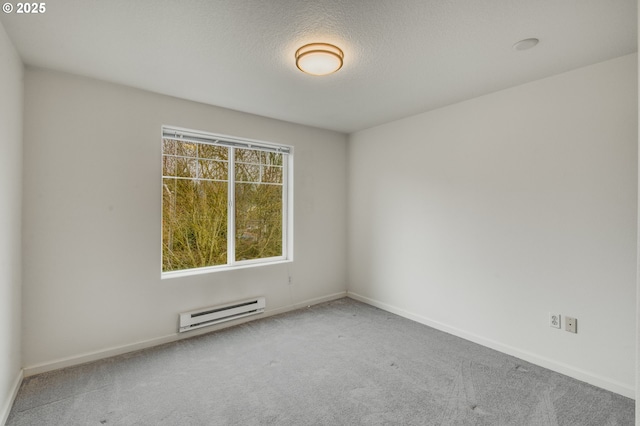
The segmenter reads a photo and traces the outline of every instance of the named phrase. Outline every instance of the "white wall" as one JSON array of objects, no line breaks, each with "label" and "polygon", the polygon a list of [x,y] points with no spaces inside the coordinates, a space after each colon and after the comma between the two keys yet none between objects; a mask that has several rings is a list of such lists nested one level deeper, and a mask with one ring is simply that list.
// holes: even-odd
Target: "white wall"
[{"label": "white wall", "polygon": [[3,27],[0,23],[0,148],[2,152],[0,156],[0,425],[4,423],[21,377],[21,223],[22,201],[22,128],[23,106],[23,66]]},{"label": "white wall", "polygon": [[[636,395],[640,395],[640,232],[637,236],[638,258],[637,264],[636,283],[637,292],[636,297],[636,370],[635,387]],[[640,413],[640,398],[636,398],[635,409],[636,413]],[[636,415],[636,426],[640,426],[640,415]],[[639,197],[639,204],[640,202],[640,173],[638,177]],[[640,27],[640,7],[637,12],[638,14],[638,27]],[[638,42],[640,45],[640,33],[638,33]],[[637,120],[640,127],[640,113]],[[640,98],[640,91],[636,94],[639,100]],[[640,215],[638,218],[638,224],[640,227]],[[638,164],[640,164],[640,156],[638,159]],[[638,64],[640,70],[640,61]],[[639,77],[639,84],[640,82],[640,75]]]},{"label": "white wall", "polygon": [[[631,397],[634,393],[635,349],[637,150],[637,55],[630,55],[355,133],[349,143],[349,293],[361,299],[456,334]],[[552,311],[578,318],[578,335],[548,327],[548,314]]]},{"label": "white wall", "polygon": [[[260,295],[267,296],[267,310],[272,313],[346,294],[346,168],[347,138],[343,134],[301,126],[60,73],[28,68],[25,75],[24,290],[24,357],[25,375],[174,339],[179,312]],[[163,124],[293,145],[295,155],[294,178],[294,263],[160,280],[161,151],[160,131]],[[288,284],[288,273],[292,273],[293,285]]]}]

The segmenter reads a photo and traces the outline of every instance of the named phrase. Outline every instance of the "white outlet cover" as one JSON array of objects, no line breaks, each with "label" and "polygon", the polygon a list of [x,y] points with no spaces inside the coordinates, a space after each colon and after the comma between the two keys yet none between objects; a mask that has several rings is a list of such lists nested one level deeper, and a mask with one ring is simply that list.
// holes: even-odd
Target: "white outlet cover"
[{"label": "white outlet cover", "polygon": [[561,315],[556,313],[551,313],[550,311],[549,316],[549,326],[551,327],[560,329],[561,327]]}]

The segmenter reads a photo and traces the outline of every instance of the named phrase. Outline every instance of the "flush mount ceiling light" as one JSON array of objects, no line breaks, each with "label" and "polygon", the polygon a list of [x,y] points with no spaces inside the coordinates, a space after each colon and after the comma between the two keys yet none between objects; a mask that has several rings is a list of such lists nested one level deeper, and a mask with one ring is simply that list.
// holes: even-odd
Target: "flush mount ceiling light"
[{"label": "flush mount ceiling light", "polygon": [[529,39],[524,39],[519,41],[512,46],[516,50],[525,50],[530,49],[534,47],[539,43],[539,39],[535,38],[527,38]]},{"label": "flush mount ceiling light", "polygon": [[330,74],[336,72],[342,67],[343,63],[344,54],[342,50],[336,46],[324,43],[313,43],[302,46],[295,52],[296,66],[303,72],[308,74],[320,76]]}]

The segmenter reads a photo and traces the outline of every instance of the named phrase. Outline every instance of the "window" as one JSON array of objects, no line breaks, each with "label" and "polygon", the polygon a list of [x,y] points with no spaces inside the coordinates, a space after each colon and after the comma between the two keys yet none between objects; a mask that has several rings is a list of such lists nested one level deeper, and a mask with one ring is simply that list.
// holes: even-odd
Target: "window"
[{"label": "window", "polygon": [[289,209],[289,195],[292,147],[172,128],[164,127],[162,142],[162,268],[163,276],[171,276],[172,272],[198,269],[198,272],[229,267],[286,260],[290,258],[291,215]]}]

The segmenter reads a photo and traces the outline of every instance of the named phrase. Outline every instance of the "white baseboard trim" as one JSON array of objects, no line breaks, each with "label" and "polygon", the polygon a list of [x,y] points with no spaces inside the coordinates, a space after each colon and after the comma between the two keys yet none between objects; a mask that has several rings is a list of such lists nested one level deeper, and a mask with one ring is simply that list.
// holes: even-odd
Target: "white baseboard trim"
[{"label": "white baseboard trim", "polygon": [[160,337],[120,346],[108,348],[101,350],[59,359],[44,363],[29,366],[24,368],[24,377],[27,377],[43,373],[99,360],[164,344],[208,333],[264,318],[292,311],[309,306],[342,298],[347,297],[347,291],[337,293],[303,301],[271,310],[267,309],[263,314],[246,317],[236,320],[210,326],[183,333],[176,333]]},{"label": "white baseboard trim", "polygon": [[545,368],[593,385],[624,396],[635,400],[635,389],[629,385],[594,374],[557,361],[492,340],[430,319],[404,310],[400,308],[348,291],[347,296],[359,301],[406,318],[447,333],[481,345],[518,358]]},{"label": "white baseboard trim", "polygon": [[0,425],[5,425],[14,402],[17,395],[19,389],[22,383],[24,375],[23,374],[23,370],[20,370],[17,374],[15,378],[10,392],[6,400],[4,401],[0,410]]}]

